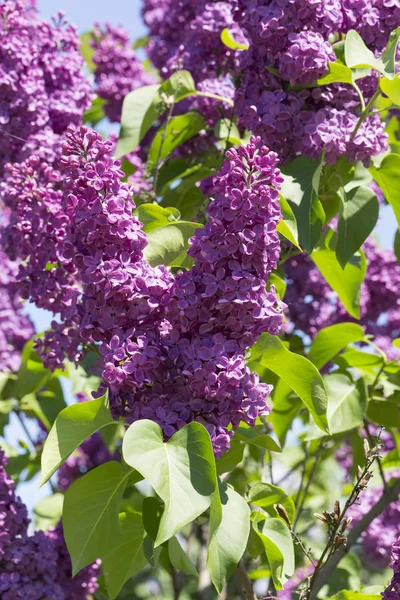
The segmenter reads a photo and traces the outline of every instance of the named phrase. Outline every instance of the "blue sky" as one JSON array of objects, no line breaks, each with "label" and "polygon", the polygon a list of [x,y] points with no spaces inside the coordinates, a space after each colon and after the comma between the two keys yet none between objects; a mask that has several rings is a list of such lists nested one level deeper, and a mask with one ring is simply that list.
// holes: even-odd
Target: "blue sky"
[{"label": "blue sky", "polygon": [[140,0],[106,0],[38,0],[37,4],[40,12],[44,18],[49,19],[59,10],[63,10],[71,23],[75,24],[80,32],[84,32],[92,27],[93,23],[97,21],[102,22],[108,21],[115,25],[123,25],[129,32],[132,38],[140,37],[146,34],[146,30],[142,22],[140,11],[142,4]]}]

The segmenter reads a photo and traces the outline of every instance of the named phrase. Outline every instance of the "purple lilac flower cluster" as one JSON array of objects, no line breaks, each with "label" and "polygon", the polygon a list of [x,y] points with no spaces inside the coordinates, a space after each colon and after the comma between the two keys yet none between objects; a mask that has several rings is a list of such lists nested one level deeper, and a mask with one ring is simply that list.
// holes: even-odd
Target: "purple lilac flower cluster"
[{"label": "purple lilac flower cluster", "polygon": [[7,460],[0,449],[0,597],[4,600],[41,600],[45,598],[49,600],[86,600],[88,594],[93,594],[97,587],[97,578],[100,566],[96,563],[79,572],[78,577],[72,578],[71,563],[60,526],[47,532],[38,531],[32,535],[28,535],[28,521],[26,508],[15,493],[15,484],[5,471]]},{"label": "purple lilac flower cluster", "polygon": [[[361,535],[361,542],[365,563],[375,568],[385,568],[388,566],[391,549],[393,545],[398,539],[400,535],[400,499],[391,503],[381,514],[376,517],[365,531]],[[359,503],[353,505],[349,511],[349,516],[351,516],[354,524],[361,520],[373,507],[382,495],[384,490],[380,487],[374,487],[370,486],[364,490],[360,496]],[[398,477],[399,473],[393,473],[392,475]]]},{"label": "purple lilac flower cluster", "polygon": [[[356,107],[360,105],[355,92],[349,85],[337,84],[324,87],[307,87],[327,72],[328,63],[336,59],[330,43],[332,34],[345,33],[352,28],[358,29],[375,52],[382,52],[392,30],[400,25],[400,2],[367,1],[359,3],[351,0],[323,0],[319,2],[300,0],[290,0],[284,4],[276,0],[239,0],[235,18],[249,39],[249,49],[241,54],[241,80],[237,91],[235,104],[240,124],[265,139],[276,150],[283,161],[289,161],[299,154],[316,158],[325,149],[327,162],[333,163],[344,154],[350,161],[359,160],[367,164],[370,158],[386,149],[387,139],[382,122],[377,114],[364,120],[355,135],[353,135],[359,116]],[[376,78],[368,76],[359,82],[367,100],[371,97],[377,84]]]},{"label": "purple lilac flower cluster", "polygon": [[19,160],[26,149],[30,152],[32,147],[40,147],[36,143],[36,135],[53,132],[58,135],[63,133],[68,125],[80,123],[84,112],[89,106],[93,96],[90,83],[82,74],[83,60],[79,50],[79,38],[75,29],[65,21],[61,12],[51,25],[38,19],[33,9],[27,11],[25,3],[15,0],[8,0],[0,4],[0,130],[2,150],[0,160],[0,171],[2,173],[5,163]]},{"label": "purple lilac flower cluster", "polygon": [[150,31],[150,42],[148,48],[148,53],[153,63],[161,72],[164,77],[169,75],[177,69],[186,69],[190,71],[196,82],[206,79],[218,77],[221,73],[225,74],[234,69],[236,58],[235,52],[224,45],[221,40],[220,36],[223,29],[229,28],[238,41],[243,41],[243,36],[240,29],[233,19],[233,3],[225,1],[187,0],[144,0],[143,7],[143,17]]},{"label": "purple lilac flower cluster", "polygon": [[388,566],[393,570],[393,576],[391,582],[388,587],[382,595],[385,600],[397,600],[400,596],[400,536],[394,543],[392,547],[391,561]]},{"label": "purple lilac flower cluster", "polygon": [[[400,269],[394,251],[380,249],[370,237],[363,246],[368,264],[367,273],[361,289],[361,323],[365,328],[366,333],[376,336],[375,342],[387,353],[390,359],[399,358],[397,349],[390,342],[400,335],[400,309],[398,292],[400,284]],[[285,300],[288,306],[288,317],[287,330],[299,330],[313,338],[318,330],[333,324],[351,319],[340,302],[336,293],[332,291],[310,258],[305,255],[300,255],[285,261],[284,268],[288,283]]]},{"label": "purple lilac flower cluster", "polygon": [[120,121],[123,99],[129,92],[139,87],[156,83],[155,77],[147,72],[134,51],[130,42],[128,32],[122,27],[116,27],[109,24],[95,24],[93,32],[93,44],[94,52],[93,61],[95,65],[94,75],[97,93],[105,102],[104,109],[107,116],[110,120],[116,122]]},{"label": "purple lilac flower cluster", "polygon": [[16,372],[20,365],[20,355],[24,345],[33,335],[34,329],[29,317],[24,314],[21,300],[17,292],[15,284],[15,279],[18,268],[16,263],[10,260],[6,254],[0,248],[0,372]]},{"label": "purple lilac flower cluster", "polygon": [[[134,205],[129,184],[120,182],[122,174],[118,162],[112,159],[113,142],[102,139],[98,134],[83,127],[68,132],[61,159],[64,190],[63,207],[68,220],[63,246],[63,258],[75,273],[81,285],[82,298],[74,298],[68,318],[76,333],[69,341],[75,349],[76,340],[100,345],[104,386],[109,389],[113,414],[132,420],[149,417],[159,423],[168,437],[189,421],[200,420],[210,429],[217,454],[228,447],[230,435],[227,430],[229,425],[237,426],[241,419],[253,425],[257,416],[268,412],[266,397],[270,392],[270,386],[263,384],[246,368],[244,354],[263,331],[278,332],[282,322],[282,309],[273,290],[266,292],[266,281],[271,270],[276,267],[280,249],[276,226],[280,218],[278,191],[282,179],[276,165],[277,157],[253,138],[248,146],[227,153],[227,159],[216,181],[217,196],[210,206],[210,220],[191,241],[189,252],[196,264],[190,271],[173,276],[165,267],[151,267],[143,258],[142,252],[148,242],[140,224],[132,215]],[[46,339],[41,348],[50,364],[61,348],[59,337],[52,340]],[[68,341],[61,322],[57,327],[64,340]]]},{"label": "purple lilac flower cluster", "polygon": [[[231,100],[234,96],[234,86],[230,75],[236,70],[237,60],[237,53],[223,44],[220,37],[223,30],[228,27],[238,41],[245,41],[240,29],[233,19],[233,4],[225,1],[185,0],[169,0],[161,2],[153,0],[144,0],[143,17],[150,30],[150,40],[147,51],[154,64],[165,78],[178,69],[188,69],[192,75],[199,91],[214,94]],[[231,107],[222,101],[209,98],[189,98],[179,105],[177,110],[198,110],[205,118],[209,131],[201,132],[183,146],[180,152],[198,154],[209,149],[214,142],[213,128],[216,122],[223,117],[229,119],[232,113]]]}]

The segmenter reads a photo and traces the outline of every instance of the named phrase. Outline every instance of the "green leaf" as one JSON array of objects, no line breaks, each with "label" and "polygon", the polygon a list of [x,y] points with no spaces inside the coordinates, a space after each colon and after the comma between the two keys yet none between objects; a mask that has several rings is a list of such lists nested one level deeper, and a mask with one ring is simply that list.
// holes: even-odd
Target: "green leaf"
[{"label": "green leaf", "polygon": [[285,280],[281,277],[280,277],[276,271],[272,272],[271,272],[268,278],[268,290],[272,284],[275,288],[276,292],[280,299],[283,299],[285,295],[287,287],[287,284]]},{"label": "green leaf", "polygon": [[214,133],[217,138],[228,141],[232,144],[237,145],[241,145],[242,141],[240,135],[240,133],[235,123],[228,119],[219,119],[214,128]]},{"label": "green leaf", "polygon": [[295,216],[289,204],[284,197],[280,193],[279,198],[282,217],[281,221],[277,224],[277,231],[294,245],[300,249],[299,245],[297,224]]},{"label": "green leaf", "polygon": [[163,159],[167,156],[178,146],[182,144],[194,136],[200,131],[206,128],[206,123],[204,119],[198,112],[193,111],[171,118],[165,127],[164,123],[155,135],[148,154],[148,160],[151,165],[156,165],[158,161]]},{"label": "green leaf", "polygon": [[366,274],[366,262],[364,254],[361,250],[351,258],[343,270],[336,257],[336,250],[337,234],[328,227],[324,237],[323,244],[314,251],[311,256],[318,269],[328,284],[338,295],[343,305],[350,315],[358,319],[360,318],[360,294],[361,286]]},{"label": "green leaf", "polygon": [[80,37],[80,46],[79,48],[89,70],[89,71],[93,72],[95,69],[95,64],[93,63],[94,49],[91,44],[93,40],[93,31],[88,31],[83,33]]},{"label": "green leaf", "polygon": [[68,489],[65,495],[63,514],[63,527],[66,544],[71,558],[73,576],[96,559],[104,556],[119,543],[120,530],[118,517],[119,507],[130,471],[124,471],[120,463],[114,461],[110,461],[95,468],[73,483]]},{"label": "green leaf", "polygon": [[336,247],[336,254],[339,262],[343,269],[351,258],[359,249],[375,227],[379,214],[379,202],[374,192],[369,187],[361,186],[360,187],[351,189],[345,196],[338,224],[338,235]]},{"label": "green leaf", "polygon": [[67,407],[59,413],[46,440],[42,453],[41,466],[42,472],[40,486],[47,482],[56,471],[82,442],[95,432],[105,426],[115,423],[106,404],[106,396],[94,400],[71,405]]},{"label": "green leaf", "polygon": [[29,394],[34,393],[42,388],[51,376],[51,372],[43,366],[43,364],[37,353],[33,350],[34,341],[30,340],[25,345],[21,357],[21,365],[16,375],[16,379],[10,381],[6,388],[9,392],[11,396],[17,399],[21,399]]},{"label": "green leaf", "polygon": [[396,56],[398,44],[400,36],[400,27],[391,32],[389,38],[387,45],[384,51],[381,56],[381,60],[384,66],[384,73],[386,77],[393,78],[396,72]]},{"label": "green leaf", "polygon": [[400,265],[400,232],[397,228],[394,241],[394,252],[396,256],[397,260],[397,261]]},{"label": "green leaf", "polygon": [[258,513],[253,521],[253,528],[263,542],[268,561],[271,569],[272,579],[277,590],[281,590],[285,584],[294,573],[295,565],[294,549],[291,535],[287,526],[281,519],[275,518],[270,518],[263,520],[261,513]]},{"label": "green leaf", "polygon": [[284,380],[280,378],[277,383],[273,391],[273,408],[269,418],[273,427],[273,429],[278,438],[281,445],[285,444],[286,436],[290,428],[302,405],[300,398],[294,393],[291,388]]},{"label": "green leaf", "polygon": [[395,72],[395,56],[399,35],[399,30],[392,32],[386,49],[382,54],[380,58],[376,58],[371,50],[368,49],[360,35],[355,30],[351,30],[346,34],[345,45],[345,60],[348,67],[353,68],[372,68],[388,78],[393,79]]},{"label": "green leaf", "polygon": [[248,49],[248,45],[244,44],[242,44],[234,40],[232,33],[228,28],[226,28],[222,30],[221,35],[221,41],[222,41],[224,45],[233,50],[246,50]]},{"label": "green leaf", "polygon": [[121,121],[121,130],[115,153],[116,159],[126,155],[135,149],[153,124],[167,109],[171,102],[178,102],[188,96],[196,93],[194,80],[188,71],[177,71],[167,80],[160,85],[156,84],[139,88],[127,94],[123,102]]},{"label": "green leaf", "polygon": [[400,418],[399,405],[397,402],[390,400],[377,400],[373,399],[368,404],[368,408],[367,413],[368,419],[378,424],[391,428],[391,427],[400,428]]},{"label": "green leaf", "polygon": [[190,268],[193,262],[191,258],[187,256],[187,251],[189,239],[193,236],[196,229],[203,226],[199,223],[181,221],[177,223],[171,223],[150,232],[147,236],[148,244],[143,251],[144,256],[151,266],[156,266],[161,264],[173,267],[181,267]]},{"label": "green leaf", "polygon": [[391,80],[387,78],[382,78],[380,81],[380,87],[383,93],[391,100],[394,105],[400,106],[400,77],[396,77]]},{"label": "green leaf", "polygon": [[250,511],[246,502],[238,493],[224,483],[220,481],[219,498],[215,497],[211,507],[210,537],[207,561],[207,565],[210,572],[212,581],[217,590],[220,594],[226,582],[235,570],[246,549],[250,528]]},{"label": "green leaf", "polygon": [[235,431],[235,438],[241,440],[249,444],[272,451],[277,452],[281,452],[281,449],[274,439],[269,435],[265,433],[265,428],[261,425],[257,425],[253,427],[248,426],[244,422]]},{"label": "green leaf", "polygon": [[309,353],[309,358],[319,370],[326,364],[344,348],[349,344],[364,340],[364,333],[363,329],[360,325],[353,323],[340,323],[325,328],[319,331],[316,336],[311,345]]},{"label": "green leaf", "polygon": [[105,114],[103,108],[106,102],[102,98],[96,97],[93,101],[91,106],[86,110],[83,116],[83,124],[90,123],[94,127],[98,123],[104,118],[105,118]]},{"label": "green leaf", "polygon": [[369,170],[375,180],[381,189],[386,199],[392,207],[396,217],[399,227],[400,225],[400,154],[388,154],[383,160],[379,168],[374,167],[370,167]]},{"label": "green leaf", "polygon": [[154,100],[160,88],[160,84],[153,84],[136,89],[130,92],[125,96],[122,108],[121,125],[121,129],[115,153],[115,158],[120,158],[135,150],[147,132],[156,120],[159,115],[159,110]]},{"label": "green leaf", "polygon": [[296,218],[298,231],[298,239],[301,246],[310,254],[319,238],[321,229],[325,221],[325,214],[321,204],[317,197],[322,169],[323,155],[320,161],[316,161],[304,156],[297,158],[282,169],[284,180],[281,190],[282,196],[287,200],[291,207]]},{"label": "green leaf", "polygon": [[116,598],[124,583],[144,567],[148,564],[143,549],[143,541],[145,534],[141,513],[129,512],[119,514],[119,521],[121,533],[117,543],[103,556],[102,563],[102,569],[106,586],[112,600]]},{"label": "green leaf", "polygon": [[198,576],[197,570],[193,564],[180,545],[175,536],[168,541],[168,548],[169,558],[173,567],[183,572],[191,575]]},{"label": "green leaf", "polygon": [[291,497],[287,495],[285,491],[279,487],[268,483],[259,482],[252,485],[245,499],[250,503],[254,504],[266,510],[273,516],[277,516],[274,507],[275,504],[281,504],[286,510],[291,521],[293,522],[295,515],[295,506]]},{"label": "green leaf", "polygon": [[328,85],[334,83],[346,83],[352,85],[353,83],[353,74],[350,68],[338,61],[334,62],[328,62],[328,68],[329,70],[327,74],[317,80],[317,85]]},{"label": "green leaf", "polygon": [[324,432],[328,432],[326,415],[327,397],[323,381],[316,367],[304,357],[289,351],[278,337],[263,333],[253,348],[248,363],[249,368],[261,374],[264,369],[268,369],[283,379],[287,384],[301,399],[311,414],[318,427]]},{"label": "green leaf", "polygon": [[361,592],[345,590],[343,590],[328,600],[382,600],[382,594],[373,595],[369,594],[365,594]]},{"label": "green leaf", "polygon": [[[324,380],[328,395],[328,404],[327,413],[329,429],[332,435],[344,432],[353,429],[361,424],[365,416],[368,400],[366,387],[364,379],[361,378],[354,383],[345,374],[339,373],[326,376]],[[311,435],[310,439],[321,436],[318,430],[315,435]]]},{"label": "green leaf", "polygon": [[43,519],[45,519],[51,522],[51,525],[57,525],[62,515],[64,495],[60,493],[56,493],[52,495],[44,498],[35,506],[34,511],[35,515]]},{"label": "green leaf", "polygon": [[135,210],[133,214],[143,225],[143,230],[145,233],[149,233],[163,226],[173,223],[179,222],[180,218],[180,212],[175,208],[164,208],[157,204],[151,204],[149,203],[138,206]]},{"label": "green leaf", "polygon": [[220,474],[232,471],[236,468],[238,464],[242,461],[245,447],[246,446],[235,438],[231,440],[229,451],[224,452],[220,458],[216,460],[217,473]]},{"label": "green leaf", "polygon": [[164,502],[165,507],[160,524],[155,545],[158,546],[175,535],[183,526],[192,521],[209,507],[216,488],[216,474],[215,461],[209,434],[203,426],[196,422],[191,423],[176,432],[168,442],[164,443],[161,429],[154,421],[143,420],[132,423],[125,435],[122,448],[125,461],[143,475]]}]

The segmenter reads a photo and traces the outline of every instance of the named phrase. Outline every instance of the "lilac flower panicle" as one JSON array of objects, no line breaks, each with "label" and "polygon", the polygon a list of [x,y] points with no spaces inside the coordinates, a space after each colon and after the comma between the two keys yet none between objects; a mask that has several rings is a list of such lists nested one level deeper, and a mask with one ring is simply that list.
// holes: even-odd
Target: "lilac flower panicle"
[{"label": "lilac flower panicle", "polygon": [[25,534],[28,526],[28,520],[26,508],[19,498],[15,495],[15,485],[12,479],[10,478],[5,469],[7,462],[4,452],[0,448],[0,564],[6,552],[7,546],[12,542],[15,537]]},{"label": "lilac flower panicle", "polygon": [[392,548],[391,560],[389,566],[393,571],[393,576],[391,581],[387,589],[382,594],[384,600],[397,600],[400,596],[400,537],[393,543]]},{"label": "lilac flower panicle", "polygon": [[282,78],[289,80],[291,84],[309,84],[316,80],[328,71],[328,63],[337,60],[330,44],[326,42],[321,34],[310,31],[304,31],[299,33],[293,33],[288,35],[288,46],[285,52],[281,54],[279,65],[279,73]]},{"label": "lilac flower panicle", "polygon": [[63,207],[69,220],[64,245],[64,260],[71,260],[82,285],[83,295],[77,304],[74,319],[77,332],[84,342],[100,344],[102,374],[104,382],[98,393],[108,387],[113,414],[131,420],[149,418],[159,423],[168,437],[185,424],[194,420],[204,423],[211,433],[217,455],[229,446],[229,425],[237,426],[242,419],[253,425],[258,415],[269,413],[265,398],[272,387],[261,383],[245,364],[244,353],[263,331],[278,333],[282,322],[282,309],[273,289],[266,292],[266,281],[271,270],[276,267],[280,249],[276,226],[280,218],[278,191],[282,179],[276,165],[278,159],[253,137],[247,147],[229,151],[220,175],[216,180],[216,197],[209,208],[209,223],[192,238],[189,253],[196,264],[190,271],[173,276],[165,267],[151,267],[143,258],[143,250],[147,242],[140,223],[131,215],[134,205],[129,184],[121,182],[119,163],[111,158],[113,142],[106,142],[96,133],[85,128],[68,132],[62,158],[64,186]]},{"label": "lilac flower panicle", "polygon": [[98,587],[97,580],[99,573],[99,566],[97,562],[85,568],[76,577],[72,578],[71,562],[65,543],[61,526],[47,532],[38,531],[28,536],[28,520],[26,508],[15,493],[15,484],[7,474],[5,468],[7,461],[2,450],[0,450],[0,596],[2,600],[71,600],[86,600],[88,594],[93,594]]},{"label": "lilac flower panicle", "polygon": [[0,163],[1,173],[5,164],[19,159],[26,143],[32,145],[33,138],[45,128],[49,127],[57,134],[61,134],[69,124],[78,124],[81,120],[84,112],[90,104],[93,96],[90,83],[83,75],[83,58],[79,50],[79,38],[75,29],[65,21],[62,12],[55,18],[52,25],[39,19],[34,11],[26,11],[24,3],[17,0],[9,0],[1,3],[0,8],[1,23],[0,32],[0,116],[2,151]]},{"label": "lilac flower panicle", "polygon": [[103,25],[97,23],[94,28],[93,35],[93,44],[94,52],[93,61],[95,66],[94,76],[98,94],[105,102],[104,110],[109,119],[116,122],[120,121],[123,99],[130,91],[143,86],[156,83],[155,77],[146,71],[143,65],[137,57],[136,53],[132,48],[128,33],[123,27],[115,27],[107,23]]}]

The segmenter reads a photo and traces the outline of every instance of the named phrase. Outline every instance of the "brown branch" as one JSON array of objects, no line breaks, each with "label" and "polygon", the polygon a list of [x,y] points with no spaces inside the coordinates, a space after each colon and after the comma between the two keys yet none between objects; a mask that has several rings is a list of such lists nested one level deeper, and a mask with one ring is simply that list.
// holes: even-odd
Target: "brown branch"
[{"label": "brown branch", "polygon": [[358,540],[363,531],[365,531],[375,518],[384,511],[386,507],[398,498],[400,494],[400,478],[395,484],[384,491],[380,499],[362,519],[351,529],[347,538],[346,546],[341,546],[337,551],[321,569],[315,580],[309,600],[315,600],[319,592],[328,581],[333,571],[345,555]]}]

